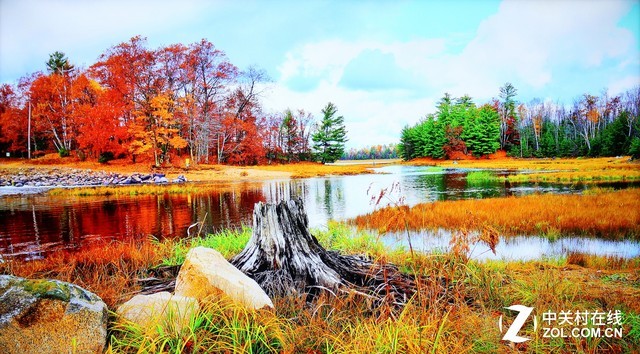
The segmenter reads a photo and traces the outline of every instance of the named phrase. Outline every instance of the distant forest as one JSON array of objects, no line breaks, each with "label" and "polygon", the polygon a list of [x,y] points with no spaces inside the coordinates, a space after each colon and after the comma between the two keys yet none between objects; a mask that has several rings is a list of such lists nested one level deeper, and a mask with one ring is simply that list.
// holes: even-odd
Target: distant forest
[{"label": "distant forest", "polygon": [[399,157],[398,151],[399,152],[397,144],[391,144],[387,145],[378,145],[356,149],[354,148],[344,152],[341,159],[352,160],[382,159],[394,159]]},{"label": "distant forest", "polygon": [[416,124],[403,129],[399,146],[399,155],[406,160],[423,157],[456,159],[471,155],[480,156],[491,154],[500,149],[506,151],[510,156],[525,157],[628,156],[640,157],[640,85],[618,96],[611,97],[604,93],[599,96],[586,94],[577,99],[570,106],[536,99],[526,103],[516,101],[517,89],[508,82],[500,90],[499,98],[478,107],[469,96],[456,98],[446,94],[440,99],[435,113],[429,114]]}]

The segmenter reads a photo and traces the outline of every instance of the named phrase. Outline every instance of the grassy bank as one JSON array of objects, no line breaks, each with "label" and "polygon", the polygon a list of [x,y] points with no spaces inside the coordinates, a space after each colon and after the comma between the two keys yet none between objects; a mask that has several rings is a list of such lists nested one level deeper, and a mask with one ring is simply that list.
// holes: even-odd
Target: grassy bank
[{"label": "grassy bank", "polygon": [[[349,295],[320,299],[312,305],[306,304],[302,297],[276,298],[276,311],[248,311],[221,299],[209,301],[182,332],[160,327],[145,331],[133,326],[110,323],[111,332],[109,353],[148,352],[195,353],[214,351],[237,353],[243,352],[394,353],[476,352],[486,353],[522,351],[535,352],[628,352],[640,346],[640,270],[637,260],[625,260],[574,254],[558,259],[531,262],[473,261],[452,253],[411,255],[404,250],[386,250],[375,235],[355,231],[343,224],[331,223],[327,229],[313,231],[325,247],[353,254],[366,254],[377,260],[395,263],[405,272],[427,276],[428,281],[419,283],[416,295],[400,313],[383,308],[372,311],[361,300]],[[1,272],[30,277],[51,277],[74,282],[102,296],[112,309],[127,299],[136,288],[133,278],[146,276],[145,269],[153,265],[181,263],[188,248],[198,245],[214,247],[228,257],[240,252],[250,235],[249,228],[188,240],[166,240],[161,242],[145,239],[134,242],[116,242],[75,253],[61,253],[36,262],[8,262],[0,265]],[[503,340],[497,325],[500,315],[514,317],[505,307],[518,303],[534,307],[536,317],[544,311],[620,311],[624,313],[623,338],[555,339],[543,338],[528,323],[519,334],[533,339],[511,347]]]},{"label": "grassy bank", "polygon": [[381,232],[391,231],[416,230],[427,228],[444,228],[456,230],[482,230],[487,227],[494,228],[503,235],[516,235],[520,234],[537,235],[578,235],[597,236],[607,238],[640,238],[640,189],[627,189],[618,191],[596,190],[585,195],[556,195],[548,194],[473,200],[445,201],[420,204],[410,208],[405,206],[384,208],[366,215],[356,217],[352,222],[360,228],[376,229]]}]

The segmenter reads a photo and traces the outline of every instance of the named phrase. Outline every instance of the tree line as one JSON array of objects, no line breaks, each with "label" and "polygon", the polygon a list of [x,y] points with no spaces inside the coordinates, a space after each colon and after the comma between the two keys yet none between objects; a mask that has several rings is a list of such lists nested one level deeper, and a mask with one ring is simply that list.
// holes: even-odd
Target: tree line
[{"label": "tree line", "polygon": [[341,159],[350,160],[357,160],[380,159],[395,159],[399,157],[398,152],[398,144],[386,144],[382,145],[376,145],[357,149],[355,148],[350,149],[344,152]]},{"label": "tree line", "polygon": [[336,117],[337,108],[331,102],[323,109],[321,121],[316,123],[312,115],[302,110],[266,114],[262,108],[261,97],[269,80],[264,71],[253,67],[243,71],[231,63],[223,52],[205,39],[188,45],[176,44],[149,50],[145,38],[138,36],[109,48],[87,69],[76,68],[62,52],[52,53],[46,65],[46,72],[37,72],[21,78],[16,85],[0,85],[0,151],[22,156],[30,149],[39,152],[55,151],[64,156],[74,153],[82,159],[91,158],[104,162],[114,158],[130,158],[133,162],[150,159],[157,165],[171,162],[173,156],[189,157],[193,163],[223,163],[247,165],[269,162],[286,162],[306,160],[334,161],[342,155],[346,138],[343,116]]},{"label": "tree line", "polygon": [[573,105],[567,106],[557,103],[535,99],[527,103],[516,101],[517,89],[508,82],[500,89],[499,98],[478,107],[468,95],[456,99],[447,94],[438,102],[436,112],[428,115],[413,126],[406,126],[402,132],[399,147],[400,156],[407,160],[420,157],[443,158],[453,159],[471,155],[482,156],[504,149],[510,156],[526,157],[628,156],[640,157],[640,85],[620,95],[611,97],[605,92],[598,96],[586,94],[574,100]]}]

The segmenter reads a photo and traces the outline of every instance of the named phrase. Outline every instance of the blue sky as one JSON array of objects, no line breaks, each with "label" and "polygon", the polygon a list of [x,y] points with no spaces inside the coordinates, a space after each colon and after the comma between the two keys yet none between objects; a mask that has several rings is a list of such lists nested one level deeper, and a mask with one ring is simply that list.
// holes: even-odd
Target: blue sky
[{"label": "blue sky", "polygon": [[611,0],[419,1],[164,1],[0,0],[0,82],[14,82],[25,74],[43,69],[49,54],[57,50],[64,51],[75,65],[89,66],[110,46],[123,42],[136,35],[146,36],[151,48],[180,42],[187,44],[206,38],[227,54],[232,63],[241,68],[256,65],[266,70],[273,81],[264,95],[263,102],[267,111],[281,111],[287,108],[307,110],[319,118],[321,108],[330,101],[335,103],[346,122],[350,147],[397,142],[402,126],[414,123],[433,110],[436,102],[446,91],[455,96],[470,94],[478,104],[497,96],[499,87],[506,82],[512,82],[519,91],[518,100],[526,102],[536,97],[568,103],[584,93],[599,94],[604,90],[617,94],[640,84],[640,2]]}]

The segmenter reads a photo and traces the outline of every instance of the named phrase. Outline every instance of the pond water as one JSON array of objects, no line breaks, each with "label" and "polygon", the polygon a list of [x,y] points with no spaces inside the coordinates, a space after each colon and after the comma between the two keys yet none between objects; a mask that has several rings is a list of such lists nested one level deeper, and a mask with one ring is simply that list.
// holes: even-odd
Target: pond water
[{"label": "pond water", "polygon": [[[386,205],[400,203],[410,205],[428,201],[494,197],[538,193],[579,193],[589,187],[581,184],[515,183],[492,181],[469,181],[466,177],[470,170],[401,166],[387,166],[376,170],[377,174],[263,181],[220,184],[209,192],[187,195],[71,197],[55,197],[42,194],[0,196],[0,255],[30,258],[43,257],[46,253],[63,248],[78,248],[94,241],[112,238],[123,239],[152,235],[156,237],[186,237],[188,226],[203,220],[203,232],[207,233],[226,228],[250,225],[253,206],[257,201],[274,202],[296,196],[303,198],[311,227],[322,227],[330,220],[343,220],[367,213]],[[623,188],[640,185],[627,183],[610,183],[604,187]],[[640,249],[638,242],[620,246]],[[385,189],[384,196],[379,199],[380,192]],[[515,244],[515,248],[528,247]]]},{"label": "pond water", "polygon": [[[640,257],[640,243],[632,240],[608,240],[596,238],[574,237],[562,237],[555,239],[532,236],[517,236],[513,237],[501,238],[495,249],[495,255],[486,244],[479,242],[470,246],[469,257],[480,260],[513,260],[556,259],[571,253],[582,253],[600,256],[611,256],[624,259]],[[409,250],[409,237],[414,251],[431,253],[436,252],[445,252],[450,249],[451,231],[439,229],[435,231],[426,230],[415,232],[403,232],[387,234],[381,238],[384,244],[391,248],[399,248]]]}]

